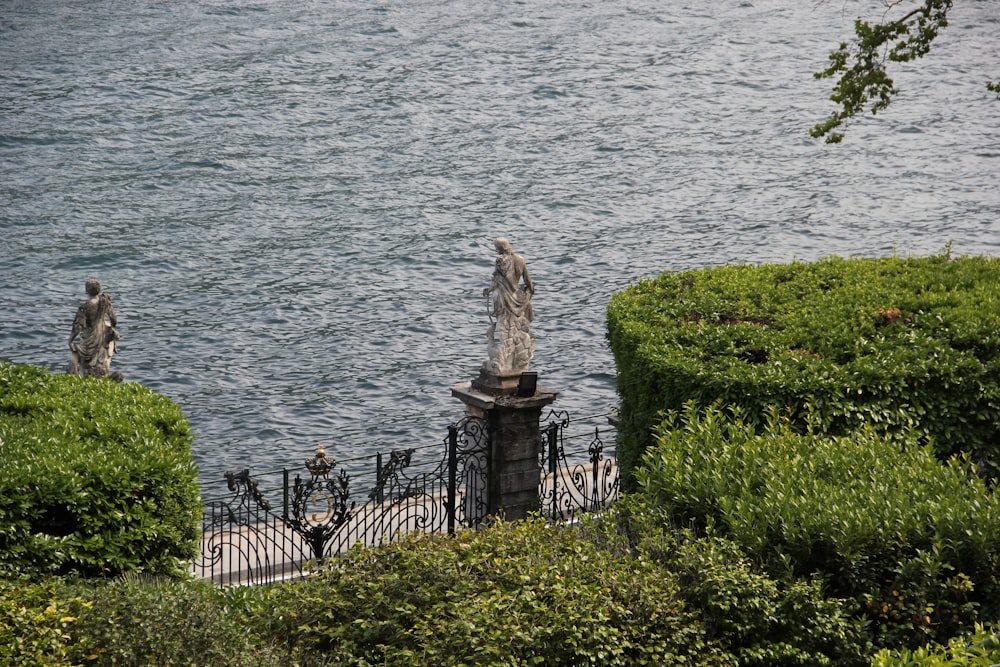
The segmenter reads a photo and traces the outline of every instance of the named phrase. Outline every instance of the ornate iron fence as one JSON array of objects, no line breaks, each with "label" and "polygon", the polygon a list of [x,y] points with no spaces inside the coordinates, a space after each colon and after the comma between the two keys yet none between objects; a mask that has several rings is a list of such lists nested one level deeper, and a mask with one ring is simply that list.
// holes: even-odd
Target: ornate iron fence
[{"label": "ornate iron fence", "polygon": [[606,414],[574,420],[564,411],[550,411],[541,421],[541,444],[539,464],[543,472],[539,489],[540,510],[546,516],[564,521],[573,521],[580,512],[597,512],[608,507],[618,499],[620,488],[619,472],[614,456],[605,456],[605,446],[599,426],[594,425],[592,430],[581,430],[577,436],[566,433],[571,424],[592,423],[603,418],[606,425],[613,423],[611,416]]},{"label": "ornate iron fence", "polygon": [[377,454],[374,484],[358,492],[355,479],[322,448],[304,464],[306,475],[298,471],[290,484],[291,471],[283,470],[282,507],[273,507],[247,469],[226,475],[230,496],[204,503],[202,555],[191,567],[197,576],[222,584],[259,584],[302,575],[311,563],[341,553],[355,545],[376,546],[411,531],[452,533],[459,527],[477,527],[486,517],[488,493],[489,438],[483,421],[472,416],[450,426],[443,459],[426,472],[413,463],[414,448],[392,452],[387,463]]},{"label": "ornate iron fence", "polygon": [[[470,416],[450,426],[443,457],[424,465],[414,459],[429,448],[400,450],[376,455],[374,476],[352,475],[321,447],[299,470],[283,470],[279,501],[275,506],[248,470],[227,473],[228,496],[205,502],[201,556],[191,567],[196,576],[222,584],[261,584],[304,575],[310,564],[337,555],[356,545],[377,546],[412,531],[452,533],[459,528],[476,528],[486,519],[490,500],[490,440],[486,421]],[[608,420],[608,414],[572,420],[565,411],[552,411],[540,421],[539,466],[539,507],[544,516],[570,522],[580,513],[601,511],[617,500],[620,485],[615,458],[607,455],[597,419]],[[440,444],[433,447],[440,455]]]}]

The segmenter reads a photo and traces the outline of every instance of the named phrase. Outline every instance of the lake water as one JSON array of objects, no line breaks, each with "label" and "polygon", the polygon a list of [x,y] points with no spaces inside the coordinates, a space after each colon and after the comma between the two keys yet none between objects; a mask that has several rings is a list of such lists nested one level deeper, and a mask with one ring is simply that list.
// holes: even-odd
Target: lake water
[{"label": "lake water", "polygon": [[806,130],[832,112],[828,83],[812,79],[868,0],[591,1],[389,0],[375,3],[341,0],[92,0],[85,2],[0,0],[0,358],[63,370],[70,325],[87,277],[97,276],[114,298],[123,338],[113,368],[179,402],[197,435],[195,452],[205,480],[213,484],[229,468],[273,469],[309,456],[321,440],[338,459],[440,441],[464,410],[448,387],[472,378],[485,357],[486,312],[482,292],[492,271],[492,238],[505,235],[525,258],[537,286],[534,367],[542,383],[561,392],[556,405],[578,416],[606,412],[616,405],[614,364],[605,341],[605,310],[610,296],[643,276],[712,265],[810,260],[830,255],[932,255],[951,243],[953,254],[997,255],[1000,245],[1000,105],[984,84],[1000,75],[1000,2],[960,0],[933,53],[895,77],[902,93],[885,114],[860,120],[834,148],[809,137]]}]

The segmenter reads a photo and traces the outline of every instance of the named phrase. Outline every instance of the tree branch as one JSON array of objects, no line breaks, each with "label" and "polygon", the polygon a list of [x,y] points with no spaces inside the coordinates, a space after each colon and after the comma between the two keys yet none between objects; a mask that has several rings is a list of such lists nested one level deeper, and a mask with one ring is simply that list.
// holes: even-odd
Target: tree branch
[{"label": "tree branch", "polygon": [[[928,52],[940,29],[946,27],[953,0],[917,0],[923,4],[897,19],[873,24],[860,18],[855,21],[855,36],[854,41],[841,43],[839,49],[829,54],[830,67],[813,75],[818,79],[837,78],[830,99],[840,106],[827,120],[816,125],[809,132],[814,138],[826,137],[826,143],[840,143],[844,133],[836,131],[848,120],[867,109],[874,115],[887,108],[898,91],[886,68],[887,62],[907,62],[921,57]],[[901,4],[901,0],[885,4],[889,10]]]}]

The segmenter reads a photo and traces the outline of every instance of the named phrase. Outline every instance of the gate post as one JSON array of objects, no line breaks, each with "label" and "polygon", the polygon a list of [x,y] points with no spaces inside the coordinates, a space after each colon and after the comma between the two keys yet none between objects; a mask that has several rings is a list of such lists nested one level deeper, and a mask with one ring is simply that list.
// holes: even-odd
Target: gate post
[{"label": "gate post", "polygon": [[540,509],[538,489],[542,472],[539,461],[540,450],[542,445],[539,421],[542,409],[555,401],[558,392],[536,385],[537,375],[527,372],[504,376],[493,375],[483,371],[476,380],[451,386],[452,395],[465,403],[467,412],[486,420],[490,444],[487,511],[491,515],[510,520],[521,519]]}]

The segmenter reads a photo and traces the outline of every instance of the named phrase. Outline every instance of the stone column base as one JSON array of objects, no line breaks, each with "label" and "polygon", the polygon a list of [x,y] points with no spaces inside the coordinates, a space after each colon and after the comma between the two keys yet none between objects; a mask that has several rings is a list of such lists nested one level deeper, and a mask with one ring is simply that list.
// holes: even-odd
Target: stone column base
[{"label": "stone column base", "polygon": [[538,489],[541,472],[538,459],[541,447],[539,421],[542,409],[555,401],[558,392],[539,386],[532,396],[521,397],[510,393],[495,394],[482,391],[483,383],[474,381],[451,386],[452,395],[465,403],[468,413],[486,419],[490,441],[488,510],[491,515],[510,520],[523,519],[530,513],[539,511]]}]

